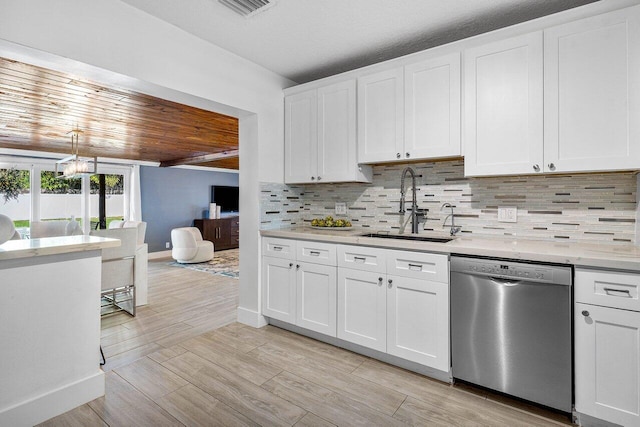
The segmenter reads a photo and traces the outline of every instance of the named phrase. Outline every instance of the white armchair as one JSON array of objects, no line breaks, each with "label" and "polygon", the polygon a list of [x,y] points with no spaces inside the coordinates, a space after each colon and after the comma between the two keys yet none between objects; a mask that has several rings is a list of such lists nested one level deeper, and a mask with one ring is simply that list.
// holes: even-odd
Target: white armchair
[{"label": "white armchair", "polygon": [[171,230],[172,250],[172,256],[178,263],[196,263],[210,261],[214,255],[214,246],[212,242],[204,240],[203,239],[199,229],[195,227],[183,227]]},{"label": "white armchair", "polygon": [[[135,316],[136,299],[135,284],[135,265],[134,261],[137,245],[137,230],[133,228],[125,228],[121,229],[101,230],[93,230],[90,235],[119,239],[122,245],[112,248],[106,248],[102,250],[102,266],[101,279],[102,299],[109,303],[102,305],[102,314],[109,314],[115,310],[124,310]],[[110,305],[113,309],[108,308]]]},{"label": "white armchair", "polygon": [[78,222],[74,219],[70,221],[66,220],[36,221],[31,222],[30,227],[30,238],[38,238],[53,237],[73,235],[81,235],[83,234]]},{"label": "white armchair", "polygon": [[135,264],[135,281],[136,303],[137,306],[148,304],[148,246],[145,242],[147,223],[143,221],[112,221],[109,225],[109,229],[135,228],[137,231],[137,245],[134,262]]}]

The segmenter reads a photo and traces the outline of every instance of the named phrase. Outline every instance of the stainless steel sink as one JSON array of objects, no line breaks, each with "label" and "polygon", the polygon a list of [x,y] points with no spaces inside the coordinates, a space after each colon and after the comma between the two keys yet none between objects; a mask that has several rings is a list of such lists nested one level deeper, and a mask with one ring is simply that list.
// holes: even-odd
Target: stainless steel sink
[{"label": "stainless steel sink", "polygon": [[359,236],[365,237],[382,238],[392,239],[407,240],[420,241],[441,243],[445,243],[450,242],[454,238],[440,237],[435,237],[423,236],[412,234],[395,234],[373,233],[366,233]]}]

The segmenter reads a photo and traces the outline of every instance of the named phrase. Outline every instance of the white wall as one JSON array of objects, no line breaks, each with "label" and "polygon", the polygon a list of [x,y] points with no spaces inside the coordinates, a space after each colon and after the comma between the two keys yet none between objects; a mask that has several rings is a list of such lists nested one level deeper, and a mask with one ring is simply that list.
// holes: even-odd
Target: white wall
[{"label": "white wall", "polygon": [[240,165],[241,207],[248,215],[242,215],[240,241],[241,251],[240,306],[247,313],[255,314],[253,324],[258,323],[259,283],[258,265],[253,264],[259,256],[259,181],[283,182],[283,88],[294,84],[286,79],[119,1],[113,0],[59,0],[54,2],[47,0],[0,0],[0,56],[72,73],[108,84],[113,84],[175,101],[240,117]]}]

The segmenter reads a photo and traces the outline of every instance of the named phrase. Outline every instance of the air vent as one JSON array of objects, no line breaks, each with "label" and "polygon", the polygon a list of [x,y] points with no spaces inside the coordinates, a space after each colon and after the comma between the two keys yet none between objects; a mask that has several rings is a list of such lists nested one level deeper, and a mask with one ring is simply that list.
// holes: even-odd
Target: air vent
[{"label": "air vent", "polygon": [[271,7],[275,4],[276,0],[219,0],[220,3],[226,6],[234,11],[239,14],[247,18],[255,15]]}]

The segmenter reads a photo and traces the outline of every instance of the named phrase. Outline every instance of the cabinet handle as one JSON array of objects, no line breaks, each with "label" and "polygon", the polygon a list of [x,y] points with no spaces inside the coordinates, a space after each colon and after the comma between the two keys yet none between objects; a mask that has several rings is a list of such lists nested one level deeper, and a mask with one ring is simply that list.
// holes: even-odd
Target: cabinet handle
[{"label": "cabinet handle", "polygon": [[388,288],[392,288],[393,284],[393,283],[392,279],[388,279]]},{"label": "cabinet handle", "polygon": [[410,153],[408,152],[406,152],[405,156],[406,154],[406,158],[409,158],[410,157]]},{"label": "cabinet handle", "polygon": [[421,271],[423,266],[418,264],[413,264],[409,263],[408,265],[409,269],[416,269]]},{"label": "cabinet handle", "polygon": [[378,278],[379,284],[380,285],[381,285],[383,281],[383,278],[381,277]]},{"label": "cabinet handle", "polygon": [[321,175],[320,177],[319,175],[317,178],[318,181],[322,179]]},{"label": "cabinet handle", "polygon": [[401,154],[399,153],[397,153],[396,156],[397,159],[400,159],[401,158]]},{"label": "cabinet handle", "polygon": [[320,254],[320,252],[318,251],[310,251],[310,255],[313,256],[319,256]]},{"label": "cabinet handle", "polygon": [[354,262],[360,262],[364,263],[366,260],[366,258],[364,257],[360,257],[354,256]]},{"label": "cabinet handle", "polygon": [[296,269],[299,269],[300,267],[300,266],[298,263],[296,266]]},{"label": "cabinet handle", "polygon": [[585,311],[582,311],[582,315],[586,317],[589,317],[590,315],[590,314],[587,310],[583,310]]},{"label": "cabinet handle", "polygon": [[316,179],[315,178],[313,175],[311,178],[312,181]]},{"label": "cabinet handle", "polygon": [[274,246],[273,249],[273,251],[282,251],[283,248],[279,246]]},{"label": "cabinet handle", "polygon": [[625,294],[630,297],[631,297],[630,292],[630,290],[626,290],[611,288],[603,288],[604,291],[608,293],[609,292],[615,292]]},{"label": "cabinet handle", "polygon": [[555,167],[554,163],[549,163],[548,166],[549,170],[553,171],[554,169],[555,171]]},{"label": "cabinet handle", "polygon": [[533,170],[536,172],[539,172],[540,170],[540,166],[538,164],[534,164],[533,166]]},{"label": "cabinet handle", "polygon": [[289,263],[289,268],[293,267],[293,263]]}]

